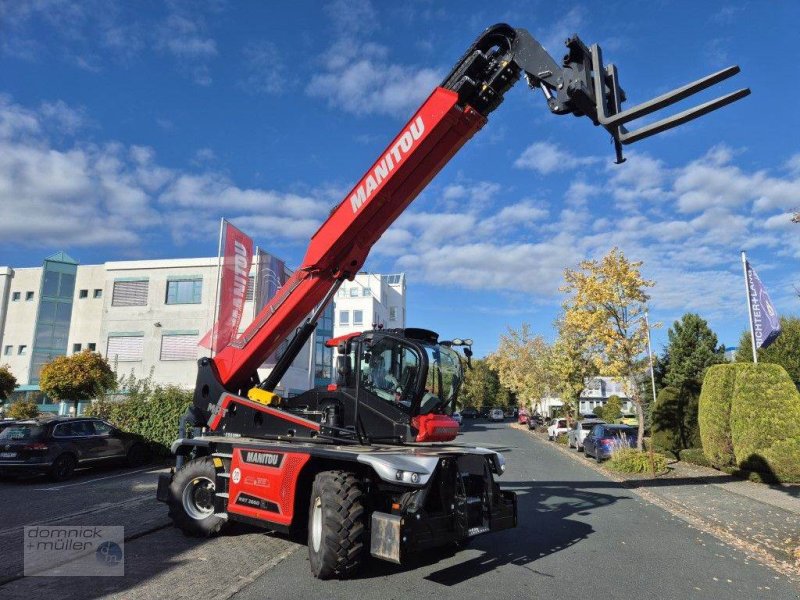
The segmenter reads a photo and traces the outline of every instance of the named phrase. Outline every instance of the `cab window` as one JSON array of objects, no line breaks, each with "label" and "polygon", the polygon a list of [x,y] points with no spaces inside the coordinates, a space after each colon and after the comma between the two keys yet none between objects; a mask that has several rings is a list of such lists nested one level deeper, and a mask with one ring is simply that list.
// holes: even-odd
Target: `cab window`
[{"label": "cab window", "polygon": [[363,353],[360,367],[361,387],[371,392],[383,400],[387,401],[404,410],[410,409],[414,393],[414,386],[420,366],[420,359],[417,353],[410,347],[397,340],[390,338],[382,338],[367,351]]}]

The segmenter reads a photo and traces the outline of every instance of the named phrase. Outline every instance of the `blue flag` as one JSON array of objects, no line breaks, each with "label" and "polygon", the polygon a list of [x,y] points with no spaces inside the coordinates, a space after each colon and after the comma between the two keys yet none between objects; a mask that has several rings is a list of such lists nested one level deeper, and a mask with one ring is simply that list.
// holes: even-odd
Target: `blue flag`
[{"label": "blue flag", "polygon": [[753,334],[757,347],[766,348],[776,339],[781,332],[779,317],[759,277],[748,261],[746,261],[747,284],[749,295],[749,305]]}]

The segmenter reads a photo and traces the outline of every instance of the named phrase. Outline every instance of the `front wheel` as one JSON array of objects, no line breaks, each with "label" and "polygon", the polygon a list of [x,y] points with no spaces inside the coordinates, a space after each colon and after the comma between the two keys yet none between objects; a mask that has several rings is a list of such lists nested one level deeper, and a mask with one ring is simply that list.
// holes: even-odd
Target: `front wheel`
[{"label": "front wheel", "polygon": [[225,523],[225,519],[214,514],[215,483],[216,473],[211,457],[202,457],[188,462],[176,472],[170,485],[168,498],[169,514],[175,524],[185,535],[195,537],[209,537],[218,533]]},{"label": "front wheel", "polygon": [[73,476],[77,463],[76,459],[71,454],[62,454],[56,458],[49,471],[49,475],[52,481],[57,482],[62,482],[68,480]]},{"label": "front wheel", "polygon": [[314,576],[320,579],[328,579],[334,577],[344,578],[356,571],[362,562],[365,552],[366,512],[364,506],[365,496],[361,481],[352,473],[341,471],[325,471],[318,474],[313,483],[310,501],[308,527],[308,546],[310,566]]}]

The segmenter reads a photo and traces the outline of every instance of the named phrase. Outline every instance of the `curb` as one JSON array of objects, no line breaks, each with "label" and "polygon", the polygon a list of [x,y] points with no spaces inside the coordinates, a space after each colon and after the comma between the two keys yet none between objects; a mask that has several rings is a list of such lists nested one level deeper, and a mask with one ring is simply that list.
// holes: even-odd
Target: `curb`
[{"label": "curb", "polygon": [[[692,526],[715,537],[721,541],[738,549],[754,560],[786,576],[793,581],[800,581],[800,562],[796,565],[779,559],[759,545],[758,540],[743,540],[739,536],[704,519],[703,516],[679,503],[657,495],[649,490],[631,484],[625,479],[591,461],[584,460],[581,454],[572,451],[566,446],[555,443],[548,443],[548,445],[555,448],[563,454],[619,484],[645,500],[661,508]],[[540,441],[544,441],[536,432],[518,424],[511,423],[511,427],[525,432]]]}]

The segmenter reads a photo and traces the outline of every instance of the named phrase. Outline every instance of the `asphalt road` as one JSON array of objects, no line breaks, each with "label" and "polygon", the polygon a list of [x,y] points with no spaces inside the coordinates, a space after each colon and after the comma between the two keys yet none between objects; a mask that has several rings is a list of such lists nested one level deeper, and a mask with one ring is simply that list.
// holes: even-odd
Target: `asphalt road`
[{"label": "asphalt road", "polygon": [[429,597],[466,599],[549,598],[730,599],[798,599],[798,591],[788,580],[691,526],[561,453],[549,443],[507,426],[480,421],[467,423],[461,441],[507,448],[508,471],[502,478],[504,488],[519,492],[519,528],[476,538],[469,548],[456,554],[429,558],[414,570],[371,559],[358,580],[321,582],[310,577],[305,549],[294,553],[233,597],[237,600],[300,598],[392,599]]},{"label": "asphalt road", "polygon": [[275,534],[240,526],[229,529],[227,535],[206,540],[185,537],[168,524],[165,507],[154,500],[157,469],[135,471],[112,469],[87,471],[66,484],[52,484],[43,479],[0,483],[0,577],[21,571],[21,525],[46,521],[63,524],[122,524],[131,539],[125,543],[125,577],[15,578],[0,585],[0,598],[11,600],[38,598],[61,600],[181,598],[257,599],[336,598],[379,600],[389,598],[427,597],[469,599],[537,598],[746,599],[798,599],[798,587],[787,579],[643,499],[559,451],[554,445],[504,425],[470,421],[459,441],[504,448],[509,470],[501,479],[504,487],[519,492],[519,528],[475,538],[469,548],[454,555],[436,553],[421,557],[415,569],[370,559],[357,580],[320,582],[309,572],[306,548]]}]

